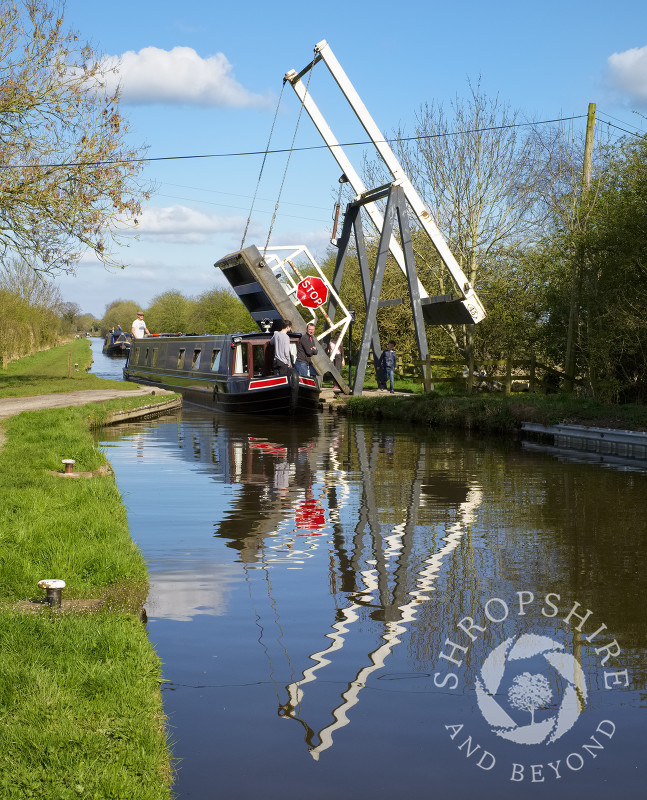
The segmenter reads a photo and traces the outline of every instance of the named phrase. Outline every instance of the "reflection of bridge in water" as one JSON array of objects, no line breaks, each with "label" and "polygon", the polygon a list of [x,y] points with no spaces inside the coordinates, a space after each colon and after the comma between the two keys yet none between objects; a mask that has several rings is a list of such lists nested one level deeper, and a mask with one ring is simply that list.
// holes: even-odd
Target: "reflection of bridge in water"
[{"label": "reflection of bridge in water", "polygon": [[[224,512],[213,525],[213,534],[233,550],[242,565],[261,645],[268,661],[279,717],[295,720],[303,727],[308,751],[315,760],[332,745],[336,732],[347,726],[368,682],[383,668],[432,595],[439,573],[470,528],[483,493],[469,478],[456,478],[455,450],[441,450],[425,440],[401,440],[396,454],[394,438],[380,429],[351,424],[335,416],[320,415],[306,425],[215,417],[194,426],[186,414],[181,427],[158,427],[158,435],[178,445],[167,452],[184,460],[197,461],[206,472],[232,488]],[[210,613],[224,601],[215,602],[210,594],[236,577],[235,564],[207,563],[198,582],[202,595],[188,604],[199,613]],[[176,589],[183,573],[174,566],[170,572],[154,573],[154,586],[168,580]],[[195,572],[186,590],[195,594]],[[400,461],[403,446],[406,450],[405,469]],[[168,618],[185,619],[174,611]]]},{"label": "reflection of bridge in water", "polygon": [[[328,535],[300,547],[296,544],[299,533],[294,516],[288,522],[277,487],[256,478],[249,465],[254,463],[253,441],[235,455],[236,473],[248,488],[232,510],[239,525],[241,511],[257,510],[259,515],[252,529],[231,540],[250,569],[263,569],[264,579],[247,572],[248,583],[260,634],[259,640],[269,659],[272,676],[276,671],[273,658],[292,663],[277,600],[273,595],[271,570],[280,564],[297,566],[325,543],[330,549],[330,583],[333,594],[341,591],[346,601],[333,609],[334,620],[322,635],[330,643],[308,656],[312,664],[302,669],[301,677],[280,688],[277,683],[278,712],[281,717],[298,721],[303,726],[308,750],[315,760],[332,745],[335,732],[349,724],[349,712],[358,702],[369,677],[384,667],[386,661],[416,617],[419,608],[429,600],[444,560],[458,545],[470,526],[483,494],[475,485],[445,478],[442,471],[430,474],[426,444],[420,441],[412,480],[401,521],[386,528],[380,517],[380,502],[375,484],[381,440],[374,436],[368,445],[362,427],[353,428],[363,497],[358,508],[349,511],[356,516],[351,535],[348,520],[349,480],[356,480],[341,461],[340,429],[293,450],[294,461],[288,461],[293,479],[312,491],[325,508]],[[421,531],[420,510],[431,505],[454,509],[453,517],[436,537]],[[343,681],[345,689],[323,703],[318,695],[311,715],[308,711],[308,697],[322,680],[325,689],[339,680],[339,669],[353,673]],[[322,707],[328,707],[328,718],[322,726],[313,726],[312,718],[320,715]],[[219,525],[217,535],[231,537],[230,520]],[[280,460],[284,454],[265,446],[264,455]],[[342,666],[335,666],[336,656],[346,647]],[[323,471],[309,460],[313,457],[325,463]],[[273,495],[274,509],[263,508]],[[272,641],[268,631],[274,630],[276,641]],[[309,464],[299,467],[299,457]]]}]

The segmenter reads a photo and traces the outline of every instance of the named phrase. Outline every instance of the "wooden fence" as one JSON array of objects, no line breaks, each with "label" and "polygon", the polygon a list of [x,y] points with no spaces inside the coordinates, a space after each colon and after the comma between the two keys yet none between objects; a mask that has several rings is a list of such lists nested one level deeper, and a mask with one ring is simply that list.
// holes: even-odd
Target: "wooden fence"
[{"label": "wooden fence", "polygon": [[[485,384],[485,388],[500,389],[507,394],[517,391],[556,391],[566,376],[562,371],[541,363],[533,355],[528,359],[487,360],[469,365],[464,361],[428,355],[425,361],[417,359],[402,359],[395,373],[401,378],[420,382],[426,392],[433,391],[435,383],[447,383],[462,384],[468,392]],[[440,367],[445,375],[435,376]],[[446,375],[448,369],[451,373],[455,370],[454,374]]]}]

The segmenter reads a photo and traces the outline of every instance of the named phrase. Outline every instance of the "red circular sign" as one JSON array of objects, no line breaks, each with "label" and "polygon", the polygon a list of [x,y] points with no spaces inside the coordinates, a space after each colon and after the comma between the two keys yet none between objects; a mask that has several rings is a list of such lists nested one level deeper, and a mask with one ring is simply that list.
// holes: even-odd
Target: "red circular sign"
[{"label": "red circular sign", "polygon": [[328,297],[328,288],[322,279],[318,277],[309,277],[301,280],[297,286],[297,297],[300,303],[305,307],[316,309],[325,303]]}]

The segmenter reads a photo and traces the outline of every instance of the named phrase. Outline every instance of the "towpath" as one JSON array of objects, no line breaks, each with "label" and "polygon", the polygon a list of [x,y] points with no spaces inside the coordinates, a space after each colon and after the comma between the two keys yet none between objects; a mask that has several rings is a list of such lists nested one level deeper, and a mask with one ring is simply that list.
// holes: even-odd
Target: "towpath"
[{"label": "towpath", "polygon": [[154,391],[155,395],[174,394],[163,389],[157,388],[153,390],[149,387],[139,387],[131,390],[114,390],[110,389],[88,390],[35,396],[31,397],[17,397],[0,399],[0,420],[10,417],[25,411],[61,408],[69,406],[77,406],[95,402],[101,402],[117,398],[150,394]]}]

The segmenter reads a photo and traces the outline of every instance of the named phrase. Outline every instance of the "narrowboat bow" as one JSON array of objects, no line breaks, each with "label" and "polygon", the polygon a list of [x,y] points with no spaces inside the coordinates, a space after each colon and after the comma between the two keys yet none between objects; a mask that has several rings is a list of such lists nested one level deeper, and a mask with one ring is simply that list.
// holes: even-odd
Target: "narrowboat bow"
[{"label": "narrowboat bow", "polygon": [[[273,373],[273,348],[270,342],[272,334],[258,332],[245,334],[205,335],[200,336],[170,335],[153,336],[134,340],[124,371],[125,380],[163,388],[181,393],[186,402],[211,410],[228,413],[239,413],[261,415],[308,415],[318,411],[320,388],[318,379],[301,377],[293,367],[285,377]],[[292,336],[290,340],[295,351],[298,336]]]},{"label": "narrowboat bow", "polygon": [[116,334],[109,331],[106,335],[102,351],[104,355],[115,357],[126,357],[130,349],[133,334],[127,333]]}]

